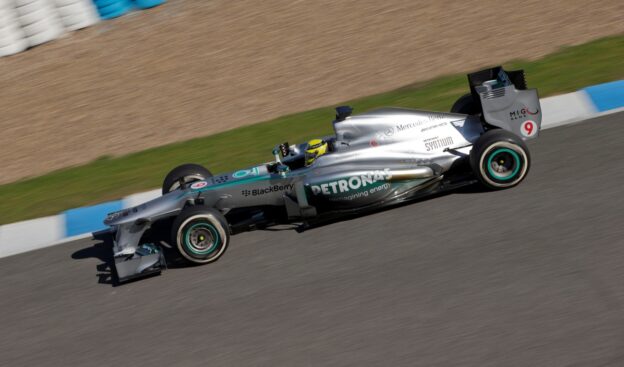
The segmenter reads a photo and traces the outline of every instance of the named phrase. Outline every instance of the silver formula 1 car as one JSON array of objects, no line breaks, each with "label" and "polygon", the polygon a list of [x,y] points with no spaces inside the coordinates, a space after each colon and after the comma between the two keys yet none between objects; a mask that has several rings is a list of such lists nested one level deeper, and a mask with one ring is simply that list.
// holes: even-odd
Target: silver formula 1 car
[{"label": "silver formula 1 car", "polygon": [[[351,107],[339,107],[333,124],[335,135],[324,138],[328,151],[308,165],[305,156],[306,144],[290,145],[286,143],[275,146],[274,161],[214,176],[204,167],[188,163],[173,169],[164,180],[161,197],[137,206],[109,214],[104,221],[114,235],[114,260],[118,281],[122,281],[162,271],[167,266],[160,243],[176,250],[187,262],[205,264],[218,260],[229,246],[231,234],[286,223],[293,223],[304,229],[318,222],[370,211],[475,183],[493,190],[510,188],[518,184],[526,177],[530,164],[530,155],[524,141],[538,136],[541,123],[541,110],[536,89],[526,89],[523,71],[507,71],[497,67],[467,75],[471,92],[458,100],[449,113],[431,112],[399,108],[384,108],[353,116]],[[160,239],[152,240],[153,233],[161,233]]]}]

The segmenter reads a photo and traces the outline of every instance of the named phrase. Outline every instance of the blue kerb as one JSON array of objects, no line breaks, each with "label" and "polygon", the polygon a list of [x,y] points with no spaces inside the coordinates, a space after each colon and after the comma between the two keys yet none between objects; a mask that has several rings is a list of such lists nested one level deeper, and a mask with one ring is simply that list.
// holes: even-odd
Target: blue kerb
[{"label": "blue kerb", "polygon": [[108,213],[123,209],[123,205],[121,200],[108,202],[92,206],[79,208],[68,210],[64,212],[65,218],[65,236],[68,237],[88,233],[105,229],[107,227],[102,223]]},{"label": "blue kerb", "polygon": [[96,6],[100,16],[103,19],[111,19],[125,14],[132,9],[132,3],[128,0],[93,0]]},{"label": "blue kerb", "polygon": [[165,0],[134,0],[134,2],[135,6],[141,9],[145,9],[157,6],[162,4],[167,1]]},{"label": "blue kerb", "polygon": [[624,80],[616,81],[583,88],[589,96],[599,112],[607,111],[618,108],[624,107]]}]

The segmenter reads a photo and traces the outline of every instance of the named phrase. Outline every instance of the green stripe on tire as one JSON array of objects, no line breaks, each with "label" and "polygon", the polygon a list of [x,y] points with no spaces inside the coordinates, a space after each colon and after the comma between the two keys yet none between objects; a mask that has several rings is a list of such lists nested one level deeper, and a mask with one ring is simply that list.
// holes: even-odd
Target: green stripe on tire
[{"label": "green stripe on tire", "polygon": [[[191,226],[185,230],[184,239],[184,245],[188,250],[197,255],[203,256],[204,255],[208,255],[215,251],[219,246],[221,240],[218,232],[212,224],[206,223],[196,223]],[[213,236],[214,240],[212,245],[205,250],[199,251],[194,248],[190,243],[190,235],[193,229],[198,227],[203,227],[209,230]]]},{"label": "green stripe on tire", "polygon": [[[518,153],[508,148],[499,148],[492,153],[489,157],[487,164],[488,173],[494,178],[498,180],[504,181],[513,179],[517,174],[521,166],[521,162],[520,157]],[[494,157],[499,153],[504,153],[502,152],[510,153],[513,157],[515,161],[515,166],[513,172],[508,176],[501,176],[496,172],[492,168],[491,164]]]}]

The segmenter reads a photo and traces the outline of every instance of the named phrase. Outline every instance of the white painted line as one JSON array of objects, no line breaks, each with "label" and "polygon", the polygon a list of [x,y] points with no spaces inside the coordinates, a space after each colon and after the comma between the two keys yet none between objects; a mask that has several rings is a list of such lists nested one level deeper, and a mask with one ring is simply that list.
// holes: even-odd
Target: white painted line
[{"label": "white painted line", "polygon": [[596,117],[613,114],[615,113],[624,112],[624,107],[620,107],[620,108],[609,110],[601,112],[594,116],[591,117]]},{"label": "white painted line", "polygon": [[122,200],[123,208],[130,208],[161,196],[161,188],[135,194],[126,197]]},{"label": "white painted line", "polygon": [[0,258],[20,253],[51,246],[61,241],[65,241],[65,226],[63,214],[54,216],[46,217],[0,226]]},{"label": "white painted line", "polygon": [[540,100],[542,111],[542,122],[541,129],[547,129],[583,120],[595,116],[597,112],[590,99],[584,91],[577,92],[561,95],[545,98]]}]

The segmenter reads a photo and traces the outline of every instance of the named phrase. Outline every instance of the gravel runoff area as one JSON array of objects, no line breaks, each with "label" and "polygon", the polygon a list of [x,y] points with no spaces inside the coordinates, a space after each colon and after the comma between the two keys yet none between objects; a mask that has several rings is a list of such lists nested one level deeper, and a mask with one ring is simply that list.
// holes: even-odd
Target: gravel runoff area
[{"label": "gravel runoff area", "polygon": [[87,162],[105,155],[118,155],[221,131],[283,115],[389,90],[444,74],[466,71],[516,58],[537,58],[566,45],[577,44],[608,35],[624,32],[624,1],[606,0],[590,4],[581,0],[553,1],[407,1],[403,0],[311,1],[275,0],[271,1],[169,0],[165,5],[106,22],[15,56],[0,59],[0,156],[0,184]]}]

